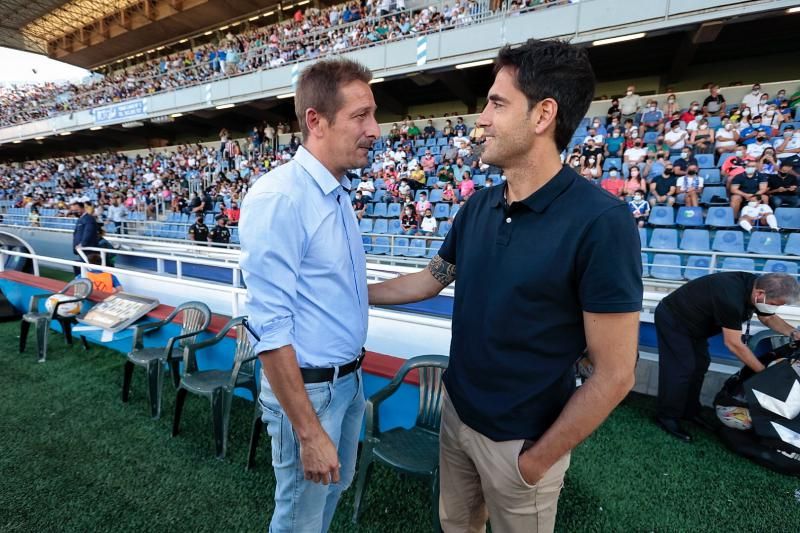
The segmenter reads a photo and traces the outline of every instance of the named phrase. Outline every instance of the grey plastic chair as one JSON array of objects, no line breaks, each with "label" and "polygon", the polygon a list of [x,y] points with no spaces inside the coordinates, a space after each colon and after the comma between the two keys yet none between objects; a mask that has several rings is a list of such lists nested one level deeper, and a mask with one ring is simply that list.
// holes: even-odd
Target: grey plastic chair
[{"label": "grey plastic chair", "polygon": [[[179,384],[179,366],[181,359],[181,349],[191,343],[197,335],[207,329],[210,323],[212,314],[207,305],[201,302],[192,301],[184,303],[174,309],[164,320],[142,324],[135,327],[132,351],[127,354],[127,360],[125,364],[122,393],[122,401],[128,403],[132,375],[135,365],[147,368],[148,380],[148,393],[151,415],[154,419],[160,417],[164,369],[164,363],[169,364],[174,387],[177,388]],[[145,335],[157,331],[165,325],[170,323],[181,313],[182,325],[180,333],[170,338],[165,346],[144,348],[143,341]],[[173,353],[178,348],[177,355]]]},{"label": "grey plastic chair", "polygon": [[[262,412],[258,398],[258,391],[255,396],[254,407],[254,415],[251,424],[251,431],[246,470],[252,470],[255,466],[255,460],[260,439],[263,429]],[[256,390],[259,391],[259,380],[257,376],[256,382],[257,388]]]},{"label": "grey plastic chair", "polygon": [[[37,342],[38,362],[45,362],[49,327],[51,320],[57,320],[61,326],[66,343],[72,346],[72,324],[76,323],[76,318],[62,316],[58,314],[59,307],[66,304],[84,302],[92,292],[92,282],[87,279],[76,279],[71,281],[62,289],[55,294],[62,294],[67,295],[72,290],[72,299],[60,301],[56,304],[51,312],[38,310],[40,301],[50,297],[55,293],[38,294],[31,296],[28,312],[23,315],[20,325],[20,340],[19,349],[20,353],[24,353],[27,342],[27,338],[31,324],[35,325],[35,331]],[[84,346],[88,348],[84,339]]]},{"label": "grey plastic chair", "polygon": [[[178,436],[181,416],[187,393],[197,394],[210,399],[216,453],[217,459],[222,459],[226,454],[231,405],[234,389],[241,387],[249,390],[257,401],[257,388],[255,372],[255,361],[257,357],[249,340],[246,329],[242,322],[245,317],[238,317],[229,321],[215,337],[207,340],[190,344],[184,348],[183,363],[183,371],[177,393],[173,424],[172,436]],[[236,329],[236,344],[232,370],[199,370],[197,363],[197,351],[214,345],[223,340],[231,329]]]},{"label": "grey plastic chair", "polygon": [[[448,365],[449,357],[441,355],[424,355],[408,359],[389,384],[369,398],[366,403],[366,429],[358,470],[354,505],[353,522],[357,522],[362,512],[361,503],[368,484],[372,462],[377,460],[407,474],[429,477],[431,481],[430,491],[432,512],[432,530],[440,531],[438,510],[439,490],[439,430],[444,389],[441,376]],[[381,403],[388,398],[399,388],[409,371],[419,369],[419,406],[416,425],[409,429],[399,427],[383,432],[379,430],[379,408]]]}]

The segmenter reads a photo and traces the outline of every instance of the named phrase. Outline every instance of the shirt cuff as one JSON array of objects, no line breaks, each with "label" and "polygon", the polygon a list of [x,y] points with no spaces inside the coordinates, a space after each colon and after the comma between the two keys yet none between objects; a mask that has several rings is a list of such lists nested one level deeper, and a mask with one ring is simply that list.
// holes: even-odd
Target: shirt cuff
[{"label": "shirt cuff", "polygon": [[634,302],[588,302],[583,305],[583,311],[593,313],[612,313],[635,312],[641,312],[643,307],[642,301],[638,301]]},{"label": "shirt cuff", "polygon": [[257,330],[260,336],[260,340],[255,343],[254,350],[257,355],[258,354],[293,344],[294,322],[292,317],[284,317],[273,320]]}]

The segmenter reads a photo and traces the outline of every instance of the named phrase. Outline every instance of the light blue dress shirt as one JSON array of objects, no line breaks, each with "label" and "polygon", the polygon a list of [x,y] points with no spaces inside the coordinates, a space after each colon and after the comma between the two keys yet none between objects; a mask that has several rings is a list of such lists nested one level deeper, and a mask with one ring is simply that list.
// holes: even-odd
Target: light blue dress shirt
[{"label": "light blue dress shirt", "polygon": [[239,226],[241,249],[240,264],[248,290],[245,304],[250,324],[261,339],[254,345],[257,353],[293,344],[300,367],[329,367],[349,362],[357,357],[366,339],[368,316],[368,303],[365,254],[357,221],[349,196],[343,188],[350,189],[350,182],[345,176],[338,180],[305,148],[300,147],[292,161],[279,167],[258,179],[243,201]]}]

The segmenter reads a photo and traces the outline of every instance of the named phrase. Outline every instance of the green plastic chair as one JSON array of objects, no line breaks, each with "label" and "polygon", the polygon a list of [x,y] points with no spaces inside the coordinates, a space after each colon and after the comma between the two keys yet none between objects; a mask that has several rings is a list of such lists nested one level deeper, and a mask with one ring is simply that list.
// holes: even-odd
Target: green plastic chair
[{"label": "green plastic chair", "polygon": [[[201,302],[185,302],[174,309],[164,320],[142,324],[135,327],[132,351],[127,354],[127,360],[125,364],[122,393],[122,401],[128,403],[132,375],[135,365],[147,368],[148,380],[148,396],[150,404],[151,417],[155,419],[160,418],[164,368],[164,364],[169,364],[174,387],[177,388],[179,384],[179,364],[181,360],[180,349],[192,342],[198,334],[207,329],[210,323],[212,314],[207,305]],[[180,314],[182,315],[182,327],[179,334],[170,338],[165,346],[144,348],[143,341],[145,335],[157,331]],[[173,354],[175,347],[179,349],[178,355]]]},{"label": "green plastic chair", "polygon": [[[56,304],[51,312],[46,311],[40,312],[39,307],[41,300],[51,297],[54,293],[38,294],[31,296],[28,312],[24,314],[20,323],[20,335],[19,352],[23,353],[26,347],[28,334],[31,324],[35,325],[35,331],[37,342],[38,362],[45,362],[50,321],[56,320],[60,323],[65,340],[68,345],[72,345],[73,341],[71,329],[73,324],[77,322],[76,317],[68,317],[59,315],[58,310],[61,305],[84,302],[92,293],[92,282],[87,279],[76,279],[71,281],[62,289],[55,294],[62,294],[67,295],[71,289],[73,298],[61,301]],[[84,346],[88,347],[83,339]]]},{"label": "green plastic chair", "polygon": [[[440,528],[438,511],[439,489],[439,430],[444,389],[442,374],[448,365],[449,357],[441,355],[424,355],[408,359],[389,384],[369,398],[366,403],[366,430],[359,463],[354,506],[353,522],[357,523],[362,511],[361,503],[368,483],[372,463],[377,460],[404,473],[431,478],[430,490],[432,514],[432,530],[439,532]],[[409,429],[399,427],[383,432],[379,430],[379,406],[399,388],[409,371],[419,369],[419,408],[415,426]]]},{"label": "green plastic chair", "polygon": [[[183,363],[183,371],[177,393],[173,424],[172,437],[178,436],[181,415],[186,397],[189,392],[209,398],[211,405],[213,429],[217,459],[223,459],[226,454],[231,405],[234,389],[240,387],[248,389],[257,403],[258,397],[255,370],[255,361],[257,357],[249,340],[246,327],[242,324],[244,317],[238,317],[229,321],[216,336],[208,340],[189,344],[184,348]],[[236,344],[232,370],[199,370],[197,363],[197,351],[214,345],[223,340],[231,329],[236,329]]]}]

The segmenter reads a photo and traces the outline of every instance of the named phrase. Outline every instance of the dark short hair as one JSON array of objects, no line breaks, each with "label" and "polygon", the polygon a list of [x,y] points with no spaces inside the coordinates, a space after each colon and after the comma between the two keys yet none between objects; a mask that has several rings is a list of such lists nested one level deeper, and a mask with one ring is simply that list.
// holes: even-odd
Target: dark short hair
[{"label": "dark short hair", "polygon": [[72,201],[71,205],[74,205],[82,209],[85,207],[83,202],[77,201],[73,202]]},{"label": "dark short hair", "polygon": [[332,124],[335,119],[335,115],[343,106],[340,90],[342,86],[354,81],[369,83],[372,79],[371,71],[360,63],[344,58],[319,61],[303,70],[298,80],[295,95],[295,112],[298,119],[301,131],[305,137],[309,134],[305,117],[306,111],[311,107]]},{"label": "dark short hair", "polygon": [[767,299],[785,299],[789,303],[797,302],[800,297],[800,287],[796,279],[791,275],[779,273],[768,273],[758,277],[755,284],[755,289],[764,290]]},{"label": "dark short hair", "polygon": [[516,67],[516,84],[527,98],[529,111],[536,103],[550,97],[557,102],[558,106],[556,117],[555,142],[559,151],[563,151],[569,143],[573,133],[588,110],[595,92],[595,77],[586,49],[572,45],[563,41],[530,39],[518,47],[505,46],[500,50],[495,61],[495,73],[505,66]]}]

